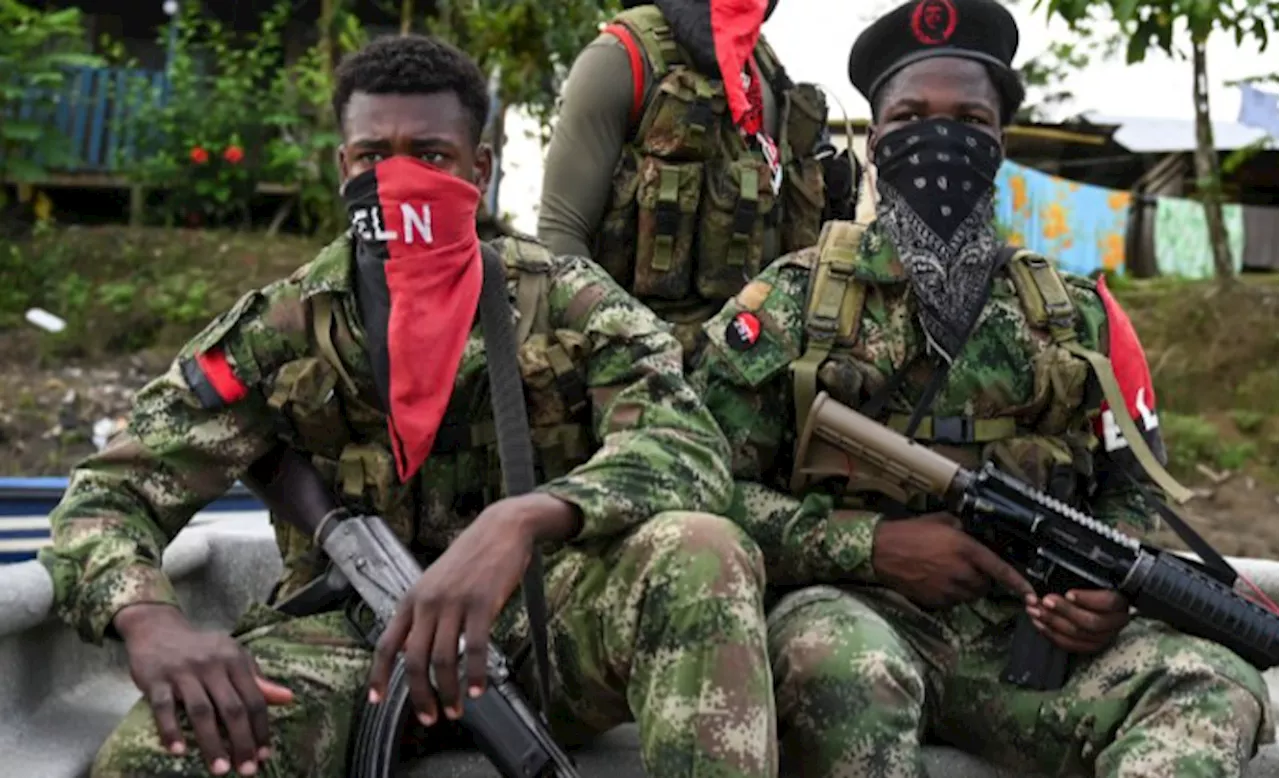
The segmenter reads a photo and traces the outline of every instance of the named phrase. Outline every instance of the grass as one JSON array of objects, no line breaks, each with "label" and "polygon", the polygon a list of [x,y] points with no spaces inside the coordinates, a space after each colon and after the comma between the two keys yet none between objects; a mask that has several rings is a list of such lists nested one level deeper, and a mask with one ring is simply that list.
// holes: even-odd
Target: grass
[{"label": "grass", "polygon": [[1222,286],[1212,282],[1189,282],[1176,279],[1130,280],[1110,285],[1132,319],[1145,348],[1161,408],[1192,414],[1239,411],[1274,417],[1280,392],[1277,364],[1280,342],[1277,275],[1245,276],[1245,282]]},{"label": "grass", "polygon": [[43,230],[26,240],[0,243],[0,329],[31,330],[22,318],[29,307],[41,307],[63,318],[68,325],[61,334],[39,336],[39,351],[48,359],[78,358],[95,359],[155,348],[174,350],[246,292],[287,275],[316,255],[323,242],[290,236],[267,238],[255,233],[120,227]]}]

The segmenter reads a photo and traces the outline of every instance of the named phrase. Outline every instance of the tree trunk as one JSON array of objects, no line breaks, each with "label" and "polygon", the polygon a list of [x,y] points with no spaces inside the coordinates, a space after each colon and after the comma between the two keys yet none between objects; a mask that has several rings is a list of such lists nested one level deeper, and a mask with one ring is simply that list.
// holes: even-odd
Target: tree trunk
[{"label": "tree trunk", "polygon": [[321,0],[321,10],[318,25],[319,39],[318,43],[325,68],[332,77],[334,65],[333,27],[340,0]]},{"label": "tree trunk", "polygon": [[499,193],[502,177],[502,165],[505,134],[505,105],[501,98],[495,96],[491,101],[491,109],[493,113],[490,124],[490,136],[489,141],[493,150],[493,167],[486,199],[491,214],[496,220],[500,215],[498,211]]},{"label": "tree trunk", "polygon": [[414,5],[413,0],[402,0],[401,12],[400,35],[408,35],[412,29],[412,22],[414,10]]},{"label": "tree trunk", "polygon": [[1216,276],[1220,279],[1234,278],[1234,265],[1230,250],[1222,208],[1222,191],[1220,170],[1210,121],[1206,66],[1205,41],[1193,40],[1193,96],[1196,126],[1196,148],[1194,154],[1197,185],[1205,211],[1213,255]]}]

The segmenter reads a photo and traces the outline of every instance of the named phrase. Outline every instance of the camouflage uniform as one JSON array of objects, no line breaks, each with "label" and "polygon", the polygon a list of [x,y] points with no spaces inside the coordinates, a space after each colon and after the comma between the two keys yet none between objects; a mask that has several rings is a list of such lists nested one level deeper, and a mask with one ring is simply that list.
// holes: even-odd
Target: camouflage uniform
[{"label": "camouflage uniform", "polygon": [[759,72],[762,127],[777,145],[780,182],[775,191],[772,170],[756,138],[746,139],[730,114],[713,40],[711,12],[705,0],[635,3],[615,16],[578,61],[567,80],[562,113],[548,149],[538,235],[560,251],[587,251],[629,291],[673,325],[675,335],[691,355],[700,326],[753,275],[784,252],[811,245],[818,235],[825,200],[822,167],[815,153],[828,115],[825,99],[814,84],[792,82],[762,34],[751,56]]},{"label": "camouflage uniform", "polygon": [[[556,725],[574,739],[633,718],[639,722],[645,767],[652,776],[772,776],[776,770],[776,743],[761,599],[763,572],[759,551],[732,522],[700,511],[723,511],[730,493],[723,437],[681,374],[681,348],[655,316],[638,305],[597,266],[581,258],[555,258],[532,243],[497,241],[508,263],[513,303],[529,288],[543,290],[534,310],[517,304],[520,356],[545,491],[581,508],[582,534],[547,556]],[[407,485],[396,480],[353,290],[351,244],[344,237],[293,276],[248,295],[188,344],[168,372],[138,392],[128,432],[75,469],[67,495],[51,517],[55,544],[41,555],[54,580],[58,613],[88,641],[101,644],[118,609],[134,603],[176,603],[173,589],[158,567],[162,549],[201,507],[222,493],[282,436],[309,455],[345,504],[376,512],[428,565],[499,492],[482,339],[477,327],[467,344],[448,413],[431,458]],[[244,616],[236,632],[268,677],[294,690],[296,704],[271,710],[273,758],[265,764],[266,775],[343,776],[349,730],[366,685],[372,654],[336,611],[291,620],[259,604]],[[99,753],[94,776],[205,774],[198,755],[176,759],[162,752],[146,703],[139,703]],[[220,346],[238,379],[257,391],[227,409],[206,409],[183,376],[183,359]],[[294,592],[319,571],[319,560],[308,539],[286,526],[276,526],[286,570],[273,601]],[[519,596],[511,598],[494,627],[494,641],[513,654],[527,632]],[[313,324],[326,306],[334,313],[328,333],[342,364],[333,366],[323,357]]]},{"label": "camouflage uniform", "polygon": [[[990,597],[945,610],[925,611],[877,582],[871,563],[873,531],[884,516],[865,505],[843,505],[836,494],[786,494],[796,429],[790,366],[806,347],[806,305],[816,248],[781,258],[705,326],[709,345],[692,379],[729,438],[738,486],[730,513],[762,547],[770,586],[769,645],[777,698],[783,767],[800,760],[806,775],[924,776],[921,740],[935,738],[1016,769],[1118,776],[1238,776],[1258,745],[1274,739],[1274,721],[1264,683],[1255,669],[1228,650],[1145,619],[1132,620],[1109,650],[1075,661],[1066,686],[1058,692],[1029,691],[998,682],[1021,603]],[[1102,520],[1139,534],[1155,527],[1140,494],[1123,478],[1100,478],[1089,463],[1102,461],[1089,423],[1100,402],[1077,367],[1061,360],[1049,335],[1031,326],[1007,270],[998,277],[978,325],[932,406],[935,417],[955,414],[980,419],[1012,416],[1018,434],[995,441],[938,448],[967,465],[987,457],[1044,489],[1064,462],[1084,485],[1097,488],[1084,505]],[[857,408],[924,344],[902,265],[873,224],[860,243],[854,274],[867,288],[856,341],[834,349],[818,371],[821,384],[836,400]],[[1106,350],[1106,313],[1096,288],[1085,278],[1066,278],[1077,313],[1076,336],[1084,348]],[[906,414],[921,393],[926,376],[911,374],[889,410]],[[759,319],[758,340],[747,344],[730,328],[744,310]]]}]

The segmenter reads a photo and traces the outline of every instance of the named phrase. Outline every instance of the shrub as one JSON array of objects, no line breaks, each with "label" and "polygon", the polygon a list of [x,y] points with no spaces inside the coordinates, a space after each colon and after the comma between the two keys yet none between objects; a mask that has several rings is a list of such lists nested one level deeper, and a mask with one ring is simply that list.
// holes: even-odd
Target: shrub
[{"label": "shrub", "polygon": [[338,139],[325,118],[328,92],[327,73],[314,49],[293,63],[285,63],[282,33],[289,14],[289,4],[281,3],[264,15],[260,29],[241,40],[215,19],[203,18],[192,3],[176,17],[176,42],[165,85],[159,88],[136,85],[143,92],[139,110],[125,120],[134,124],[143,151],[124,165],[133,181],[162,193],[161,220],[165,225],[202,226],[249,225],[249,206],[260,184],[267,182],[298,187],[307,225],[330,227],[336,188],[331,158]]},{"label": "shrub", "polygon": [[46,122],[53,115],[67,78],[67,68],[79,66],[97,67],[102,61],[86,53],[85,36],[79,9],[73,8],[55,11],[37,10],[14,0],[0,0],[0,181],[27,182],[41,179],[46,167],[67,163],[74,158],[67,139],[59,134],[46,131]]}]

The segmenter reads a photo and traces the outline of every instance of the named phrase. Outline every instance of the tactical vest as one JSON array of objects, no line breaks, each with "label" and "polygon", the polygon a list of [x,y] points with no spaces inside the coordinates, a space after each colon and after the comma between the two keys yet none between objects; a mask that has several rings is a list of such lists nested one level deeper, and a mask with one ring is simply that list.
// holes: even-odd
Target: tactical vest
[{"label": "tactical vest", "polygon": [[[1130,418],[1109,358],[1079,344],[1075,327],[1078,313],[1063,278],[1048,260],[1028,250],[1019,248],[1011,257],[1006,270],[1028,323],[1039,339],[1041,349],[1033,362],[1034,384],[1032,408],[987,418],[925,416],[914,435],[917,440],[969,468],[989,459],[1008,472],[1064,500],[1081,499],[1076,487],[1091,481],[1093,455],[1097,442],[1089,427],[1092,418],[1082,405],[1089,374],[1094,375],[1119,425],[1136,458],[1155,484],[1180,503],[1190,495],[1161,465]],[[864,224],[832,221],[824,226],[818,246],[818,259],[811,265],[805,328],[805,353],[791,364],[797,427],[803,429],[820,381],[827,386],[839,382],[823,376],[832,367],[829,359],[856,344],[868,287],[852,275],[863,254]],[[907,429],[908,415],[895,413],[880,421],[902,433]],[[856,398],[837,398],[856,407]]]},{"label": "tactical vest", "polygon": [[[456,391],[436,437],[431,456],[457,456],[455,470],[481,474],[485,486],[477,494],[453,494],[449,504],[429,505],[423,500],[429,492],[452,489],[454,484],[427,484],[422,471],[406,484],[399,483],[387,434],[386,416],[377,399],[361,393],[339,354],[359,354],[346,317],[334,308],[345,303],[340,296],[323,292],[310,298],[307,323],[315,348],[311,355],[286,363],[279,369],[267,395],[269,404],[286,422],[281,434],[299,451],[305,452],[346,507],[380,515],[409,548],[444,548],[468,521],[446,528],[424,528],[421,520],[429,511],[473,515],[503,495],[494,424],[487,412],[479,421],[469,413],[475,398]],[[524,376],[532,436],[542,481],[562,475],[588,459],[592,449],[589,405],[583,366],[591,348],[586,335],[550,326],[548,293],[554,256],[538,243],[508,238],[499,242],[509,282],[515,281],[520,371]],[[273,522],[285,569],[273,599],[282,599],[323,572],[319,554],[310,538],[284,522]]]},{"label": "tactical vest", "polygon": [[[656,6],[644,5],[619,13],[608,28],[629,48],[638,96],[632,115],[633,136],[625,145],[614,172],[612,194],[597,234],[594,259],[626,288],[664,317],[703,304],[691,322],[701,324],[776,256],[765,256],[766,232],[775,233],[779,254],[814,245],[820,228],[824,197],[821,165],[812,154],[828,115],[824,97],[813,84],[792,84],[762,36],[754,52],[762,77],[779,97],[778,144],[784,179],[777,196],[772,189],[770,168],[759,151],[749,146],[731,119],[722,82],[694,69]],[[645,67],[652,76],[647,94],[642,89]]]}]

